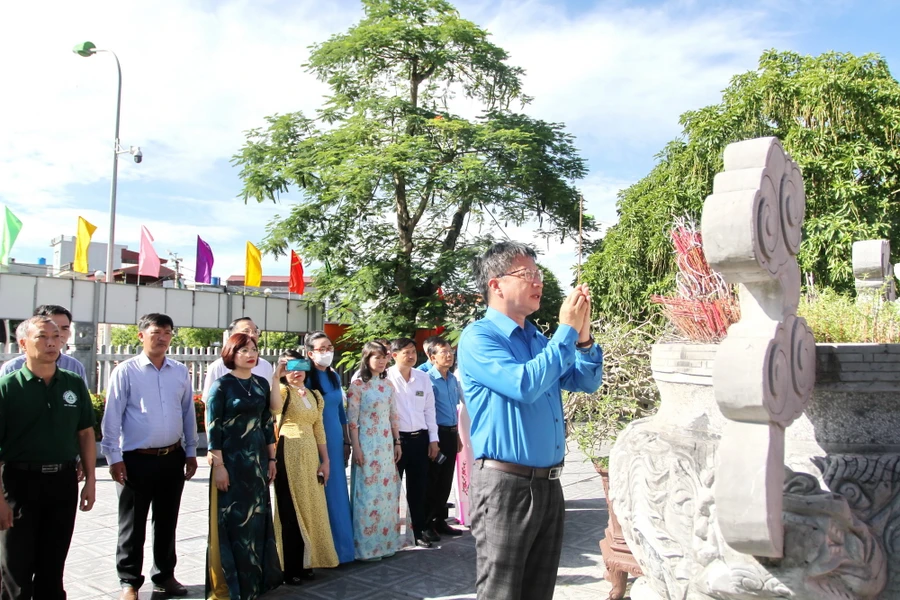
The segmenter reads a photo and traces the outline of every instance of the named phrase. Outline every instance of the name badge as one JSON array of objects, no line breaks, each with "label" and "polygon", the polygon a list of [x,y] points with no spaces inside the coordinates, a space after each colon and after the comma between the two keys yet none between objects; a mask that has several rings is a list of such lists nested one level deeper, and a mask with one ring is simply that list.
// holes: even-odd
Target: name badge
[{"label": "name badge", "polygon": [[423,397],[425,392],[420,390],[415,392],[415,396],[419,397]]}]

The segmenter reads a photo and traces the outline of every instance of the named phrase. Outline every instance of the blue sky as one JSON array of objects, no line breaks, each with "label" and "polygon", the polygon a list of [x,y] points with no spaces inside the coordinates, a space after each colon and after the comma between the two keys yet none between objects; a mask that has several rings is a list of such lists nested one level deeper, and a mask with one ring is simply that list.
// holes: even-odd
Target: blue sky
[{"label": "blue sky", "polygon": [[[115,69],[110,56],[79,58],[70,49],[83,39],[117,51],[123,70],[122,144],[142,146],[145,161],[137,166],[127,156],[120,162],[116,241],[137,250],[141,224],[150,228],[162,258],[171,251],[183,256],[191,276],[198,234],[211,244],[216,257],[214,276],[242,275],[244,242],[261,240],[271,216],[286,213],[291,201],[245,206],[236,196],[242,187],[229,158],[241,147],[244,130],[262,125],[264,116],[298,109],[313,113],[327,89],[302,70],[310,45],[346,28],[362,16],[358,2],[232,0],[74,3],[56,0],[48,2],[6,2],[0,8],[0,34],[7,49],[0,71],[5,90],[0,125],[0,204],[7,204],[25,223],[12,255],[22,263],[50,256],[49,240],[58,235],[73,235],[79,214],[98,226],[94,241],[107,240],[110,155],[115,103]],[[769,47],[814,55],[828,50],[882,53],[896,74],[900,68],[900,46],[895,25],[900,22],[900,2],[819,0],[737,2],[688,0],[643,2],[572,0],[565,2],[512,0],[484,2],[457,2],[460,13],[492,32],[495,42],[509,51],[512,63],[526,68],[525,91],[536,99],[526,111],[539,118],[566,123],[590,166],[590,175],[581,183],[590,213],[607,224],[615,220],[615,194],[648,172],[660,147],[680,133],[679,114],[717,101],[733,75],[754,68],[761,52]],[[575,261],[573,242],[541,248],[545,262],[566,282]],[[288,261],[265,257],[264,274],[287,274]],[[532,240],[528,227],[509,231],[513,237]]]}]

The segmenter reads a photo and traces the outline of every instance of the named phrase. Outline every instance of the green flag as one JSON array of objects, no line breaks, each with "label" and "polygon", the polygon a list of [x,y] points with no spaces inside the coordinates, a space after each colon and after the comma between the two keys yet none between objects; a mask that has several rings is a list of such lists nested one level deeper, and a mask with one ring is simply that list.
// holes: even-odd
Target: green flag
[{"label": "green flag", "polygon": [[0,264],[8,265],[11,250],[22,227],[22,222],[12,213],[8,207],[5,207],[5,221],[2,239],[0,239]]}]

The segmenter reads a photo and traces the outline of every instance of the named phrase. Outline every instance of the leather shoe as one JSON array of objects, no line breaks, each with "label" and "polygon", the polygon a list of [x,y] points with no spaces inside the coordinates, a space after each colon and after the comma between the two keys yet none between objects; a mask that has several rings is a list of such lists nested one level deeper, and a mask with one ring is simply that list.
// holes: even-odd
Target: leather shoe
[{"label": "leather shoe", "polygon": [[154,583],[153,589],[154,593],[161,593],[171,597],[179,597],[188,596],[188,589],[180,583],[173,577],[161,583]]},{"label": "leather shoe", "polygon": [[431,528],[427,528],[422,531],[421,537],[430,542],[435,543],[441,540],[440,536]]},{"label": "leather shoe", "polygon": [[415,539],[416,546],[423,548],[432,548],[432,543],[426,539],[425,539],[423,535],[417,535]]},{"label": "leather shoe", "polygon": [[138,600],[139,595],[137,590],[131,586],[123,586],[121,589],[120,600]]},{"label": "leather shoe", "polygon": [[448,535],[453,537],[457,537],[463,535],[463,531],[452,527],[443,520],[438,520],[440,521],[436,521],[433,528],[436,533],[443,535]]}]

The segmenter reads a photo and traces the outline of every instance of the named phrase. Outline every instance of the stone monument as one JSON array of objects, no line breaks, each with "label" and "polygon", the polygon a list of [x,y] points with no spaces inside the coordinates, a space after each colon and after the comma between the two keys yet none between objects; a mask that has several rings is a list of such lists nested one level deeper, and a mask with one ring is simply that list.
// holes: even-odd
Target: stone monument
[{"label": "stone monument", "polygon": [[620,434],[610,456],[610,494],[626,539],[644,573],[631,590],[633,600],[692,600],[697,599],[900,600],[900,345],[816,345],[804,320],[795,316],[800,294],[800,275],[796,260],[804,211],[803,183],[799,170],[774,137],[730,144],[724,155],[725,170],[716,177],[713,192],[704,205],[702,230],[706,260],[731,283],[738,283],[742,317],[720,344],[657,344],[650,359],[662,402],[656,416],[634,422]]},{"label": "stone monument", "polygon": [[896,301],[896,288],[894,278],[894,270],[890,260],[890,244],[888,240],[880,239],[878,240],[867,240],[854,242],[852,246],[852,265],[858,301],[869,302],[876,300]]}]

